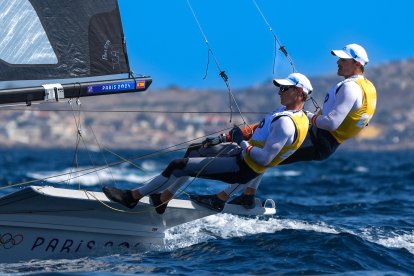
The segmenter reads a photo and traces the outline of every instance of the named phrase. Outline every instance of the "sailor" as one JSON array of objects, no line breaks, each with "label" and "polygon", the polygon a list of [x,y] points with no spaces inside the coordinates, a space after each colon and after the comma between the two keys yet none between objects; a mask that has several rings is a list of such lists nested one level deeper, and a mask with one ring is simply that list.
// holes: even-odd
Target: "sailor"
[{"label": "sailor", "polygon": [[[203,143],[205,147],[227,141],[234,143],[224,143],[218,146],[241,149],[236,155],[221,155],[220,153],[215,156],[209,157],[189,156],[185,158],[173,160],[162,173],[143,187],[132,190],[121,190],[116,188],[104,187],[103,191],[109,199],[122,204],[129,208],[133,208],[143,196],[150,195],[151,200],[156,209],[157,213],[164,213],[166,206],[168,202],[189,177],[195,177],[218,180],[231,184],[257,183],[266,169],[277,165],[287,158],[298,149],[306,137],[309,126],[309,120],[303,109],[305,101],[313,89],[307,77],[299,73],[292,73],[285,79],[274,79],[273,83],[279,88],[279,94],[282,107],[266,115],[261,122],[253,126],[247,126],[242,130],[236,126],[231,130],[227,136],[220,136],[216,138],[208,138]],[[191,195],[190,199],[199,204],[219,212],[223,210],[226,201],[229,197],[218,195]]]},{"label": "sailor", "polygon": [[[322,109],[319,113],[315,114],[307,112],[308,117],[311,124],[307,137],[299,149],[281,163],[281,165],[302,161],[320,160],[325,160],[334,153],[339,146],[346,140],[355,137],[362,129],[366,127],[374,114],[377,100],[375,87],[368,79],[364,77],[364,69],[369,60],[366,52],[364,48],[357,44],[350,44],[339,50],[332,50],[331,54],[339,57],[337,62],[338,68],[337,75],[345,78],[332,87],[326,95]],[[248,208],[254,208],[254,197],[258,183],[252,185],[245,185],[243,194],[233,199],[232,203],[240,204]],[[225,193],[231,191],[235,193],[234,187],[230,187],[223,192]]]}]

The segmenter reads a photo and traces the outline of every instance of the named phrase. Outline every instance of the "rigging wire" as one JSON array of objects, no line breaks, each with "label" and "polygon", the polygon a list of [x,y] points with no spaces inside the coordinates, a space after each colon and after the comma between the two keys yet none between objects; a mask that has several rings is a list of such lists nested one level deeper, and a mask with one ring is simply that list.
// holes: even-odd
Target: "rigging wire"
[{"label": "rigging wire", "polygon": [[[121,161],[114,162],[104,166],[97,166],[90,168],[86,168],[77,170],[73,172],[67,172],[53,175],[45,177],[40,179],[36,179],[18,183],[12,184],[5,186],[0,187],[0,190],[15,187],[33,184],[34,183],[40,182],[51,179],[65,176],[73,174],[77,175],[72,177],[68,180],[72,180],[89,174],[96,173],[102,170],[125,163],[127,159],[124,159]],[[158,151],[151,154],[143,155],[139,156],[129,159],[129,164],[130,162],[159,155],[176,151],[180,151],[187,148],[177,148],[179,149],[168,151]],[[67,182],[67,180],[56,182],[59,183]],[[168,148],[175,147],[172,146]]]},{"label": "rigging wire", "polygon": [[188,193],[186,191],[198,178],[201,173],[217,158],[221,156],[230,145],[230,144],[224,147],[201,168],[189,183],[184,186],[184,188],[180,188],[180,190],[170,199],[158,205],[148,209],[140,211],[131,211],[115,208],[109,205],[102,201],[92,193],[90,191],[84,190],[84,192],[88,194],[92,197],[97,201],[106,207],[114,211],[126,213],[133,213],[131,214],[143,213],[147,212],[150,210],[155,209],[162,206],[162,205],[167,204],[172,200],[178,196],[182,194],[186,194],[188,197]]},{"label": "rigging wire", "polygon": [[86,190],[84,190],[84,192],[90,195],[97,201],[102,204],[106,207],[114,211],[126,213],[134,213],[132,214],[143,213],[147,212],[150,210],[155,209],[162,206],[162,205],[166,204],[178,196],[184,193],[188,195],[189,194],[185,192],[189,186],[193,184],[193,182],[197,180],[199,175],[217,158],[224,152],[229,145],[227,145],[217,153],[218,154],[210,159],[198,172],[188,184],[183,188],[181,188],[179,192],[170,199],[165,202],[163,202],[157,206],[153,206],[153,207],[146,210],[138,211],[129,211],[116,208],[110,206],[102,201],[98,198],[92,193]]},{"label": "rigging wire", "polygon": [[[78,157],[79,144],[81,141],[83,145],[86,149],[87,148],[87,144],[83,136],[81,120],[81,102],[79,98],[77,98],[76,102],[77,106],[77,110],[73,109],[72,101],[68,101],[73,110],[73,115],[75,123],[77,130],[77,138],[75,150],[74,155],[74,159],[77,162],[73,164],[76,165],[76,168],[79,168]],[[87,151],[89,159],[91,163],[95,168],[96,164],[89,151]],[[99,174],[95,174],[98,178],[100,184],[101,182]],[[80,182],[78,182],[78,187],[79,191],[81,189],[80,184]]]},{"label": "rigging wire", "polygon": [[159,205],[154,207],[155,208],[157,208],[165,204],[167,204],[173,199],[181,195],[182,194],[186,194],[188,197],[189,195],[186,191],[199,177],[199,176],[215,159],[220,157],[226,150],[230,145],[231,144],[229,144],[225,146],[203,166],[192,179],[191,181],[184,186],[184,188],[180,188],[178,192],[177,193],[173,195],[173,197],[165,202],[164,202]]},{"label": "rigging wire", "polygon": [[215,63],[220,72],[220,75],[223,79],[226,82],[228,79],[225,73],[225,71],[221,70],[221,68],[217,59],[213,52],[213,51],[210,46],[207,37],[204,32],[202,27],[192,6],[189,0],[187,0],[187,3],[190,9],[198,27],[203,37],[208,49],[208,64],[209,62],[210,52],[213,57]]},{"label": "rigging wire", "polygon": [[312,96],[306,101],[309,101],[310,100],[314,106],[315,108],[314,114],[315,113],[316,113],[320,111],[321,109],[320,107],[314,98]]},{"label": "rigging wire", "polygon": [[187,3],[190,9],[199,29],[203,37],[205,42],[208,49],[208,62],[207,64],[205,78],[207,75],[208,66],[210,58],[209,59],[210,55],[211,54],[220,73],[219,74],[220,76],[223,80],[228,90],[229,99],[230,119],[230,124],[232,121],[232,117],[233,113],[232,106],[232,101],[233,101],[241,118],[245,125],[248,125],[244,117],[234,96],[232,92],[229,80],[227,75],[224,70],[222,70],[214,53],[204,32],[202,27],[192,6],[191,5],[190,0],[187,0]]},{"label": "rigging wire", "polygon": [[272,28],[264,14],[255,0],[252,0],[253,3],[269,29],[269,30],[273,36],[274,40],[274,49],[273,70],[273,76],[275,73],[275,65],[276,61],[277,45],[281,46],[279,48],[279,49],[285,56],[290,64],[292,68],[293,72],[297,72],[293,62],[286,49],[285,46],[282,45],[280,41],[276,35],[273,31],[273,28]]},{"label": "rigging wire", "polygon": [[[70,180],[78,178],[89,174],[96,173],[99,171],[125,163],[129,163],[139,169],[145,172],[146,170],[132,162],[135,161],[142,160],[148,158],[154,157],[175,152],[182,151],[191,147],[186,146],[179,148],[181,146],[192,143],[200,139],[227,131],[232,128],[227,128],[206,135],[185,141],[181,143],[170,146],[157,151],[152,152],[147,154],[137,156],[129,159],[123,158],[117,154],[105,147],[102,149],[122,159],[121,161],[113,162],[103,166],[96,166],[92,168],[86,168],[77,170],[73,172],[75,175]],[[40,179],[36,179],[23,182],[0,187],[0,190],[20,186],[29,185],[35,183],[40,182],[51,179],[66,176],[73,173],[72,172],[66,173],[57,174]],[[67,182],[66,180],[57,183]]]},{"label": "rigging wire", "polygon": [[[92,110],[82,109],[82,113],[138,113],[171,114],[230,114],[230,111],[174,111],[152,110]],[[34,111],[55,112],[73,112],[73,109],[39,109],[33,110],[14,108],[9,108],[5,109],[0,109],[0,111]],[[249,114],[253,115],[258,114],[267,114],[268,112],[243,111],[243,114]]]},{"label": "rigging wire", "polygon": [[[71,98],[68,102],[72,110],[72,113],[77,131],[76,139],[75,148],[73,155],[72,166],[70,171],[68,175],[68,178],[66,182],[69,184],[72,178],[73,168],[79,168],[78,163],[78,150],[80,142],[81,136],[81,132],[80,127],[78,124],[77,118],[76,117],[75,110],[72,104],[72,100]],[[80,117],[79,119],[79,125],[80,123]],[[80,185],[79,188],[80,190]]]},{"label": "rigging wire", "polygon": [[[36,103],[31,103],[31,105],[27,105],[27,103],[21,104],[6,104],[0,105],[0,109],[1,107],[0,111],[3,108],[11,107],[22,106],[28,107],[29,106],[42,104],[40,103],[34,102]],[[26,110],[24,109],[19,109],[22,110]],[[6,109],[4,110],[8,110],[10,109]],[[10,110],[12,110],[11,108]]]},{"label": "rigging wire", "polygon": [[[97,144],[103,159],[106,165],[109,168],[107,159],[105,155],[101,145],[92,127],[90,125],[89,129],[90,129],[96,143]],[[109,171],[113,184],[116,185],[116,182],[111,169],[109,169]],[[102,183],[100,180],[100,182],[102,188]]]},{"label": "rigging wire", "polygon": [[[252,0],[252,1],[265,23],[269,29],[274,38],[274,50],[273,67],[273,71],[272,72],[274,76],[275,72],[276,57],[277,49],[277,45],[281,46],[280,47],[279,50],[284,54],[290,64],[292,68],[293,73],[297,72],[293,61],[286,49],[281,43],[279,39],[278,39],[266,17],[255,0]],[[315,108],[315,112],[319,111],[321,109],[314,98],[311,95],[308,100],[311,100]]]}]

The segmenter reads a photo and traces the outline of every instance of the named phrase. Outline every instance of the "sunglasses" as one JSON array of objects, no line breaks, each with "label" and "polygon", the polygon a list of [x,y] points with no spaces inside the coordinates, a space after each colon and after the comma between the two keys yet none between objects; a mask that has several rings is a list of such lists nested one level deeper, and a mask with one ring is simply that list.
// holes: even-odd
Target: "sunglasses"
[{"label": "sunglasses", "polygon": [[278,90],[282,93],[290,89],[291,88],[296,88],[296,86],[280,86],[280,90]]},{"label": "sunglasses", "polygon": [[357,62],[352,58],[340,58],[338,59],[342,62],[350,61]]}]

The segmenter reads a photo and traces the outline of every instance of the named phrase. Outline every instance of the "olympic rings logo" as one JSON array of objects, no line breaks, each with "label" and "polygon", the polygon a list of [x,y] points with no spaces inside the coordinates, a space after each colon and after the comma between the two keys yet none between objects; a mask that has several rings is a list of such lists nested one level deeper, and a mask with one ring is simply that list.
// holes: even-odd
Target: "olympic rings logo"
[{"label": "olympic rings logo", "polygon": [[20,244],[23,240],[23,235],[21,234],[17,234],[13,236],[13,235],[9,233],[4,233],[6,234],[0,235],[0,248],[2,247],[5,249],[10,249],[15,246]]}]

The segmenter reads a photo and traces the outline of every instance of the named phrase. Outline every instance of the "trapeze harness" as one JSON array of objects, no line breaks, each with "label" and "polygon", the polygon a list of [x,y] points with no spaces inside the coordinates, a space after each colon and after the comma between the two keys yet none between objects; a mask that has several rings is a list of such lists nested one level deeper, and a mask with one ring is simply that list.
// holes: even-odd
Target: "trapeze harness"
[{"label": "trapeze harness", "polygon": [[[192,151],[185,153],[190,158],[183,158],[172,161],[162,174],[165,178],[173,175],[178,178],[185,176],[196,176],[201,178],[218,180],[232,184],[237,183],[244,184],[261,175],[266,169],[277,165],[299,148],[305,138],[308,131],[309,121],[306,115],[303,111],[284,111],[271,113],[267,115],[255,130],[249,143],[253,146],[263,148],[270,131],[271,124],[281,117],[286,116],[292,119],[295,129],[295,135],[293,144],[283,146],[279,153],[267,166],[263,166],[255,162],[247,152],[243,157],[240,147],[235,144],[227,143],[223,143],[213,147],[214,148],[228,147],[229,151],[233,150],[234,156],[229,156],[199,157]],[[198,155],[201,155],[200,151],[202,149],[200,146]],[[208,166],[204,166],[209,162]]]},{"label": "trapeze harness", "polygon": [[337,129],[333,131],[324,130],[313,125],[309,128],[309,132],[307,137],[301,148],[299,149],[287,159],[282,162],[283,165],[300,161],[324,160],[334,153],[340,144],[346,140],[355,137],[363,128],[367,126],[375,111],[377,98],[376,95],[376,90],[374,86],[369,80],[362,76],[358,76],[343,80],[331,89],[327,94],[324,105],[324,110],[329,98],[331,103],[335,102],[335,97],[345,82],[353,81],[361,88],[362,94],[362,103],[361,107],[355,110],[351,110]]}]

